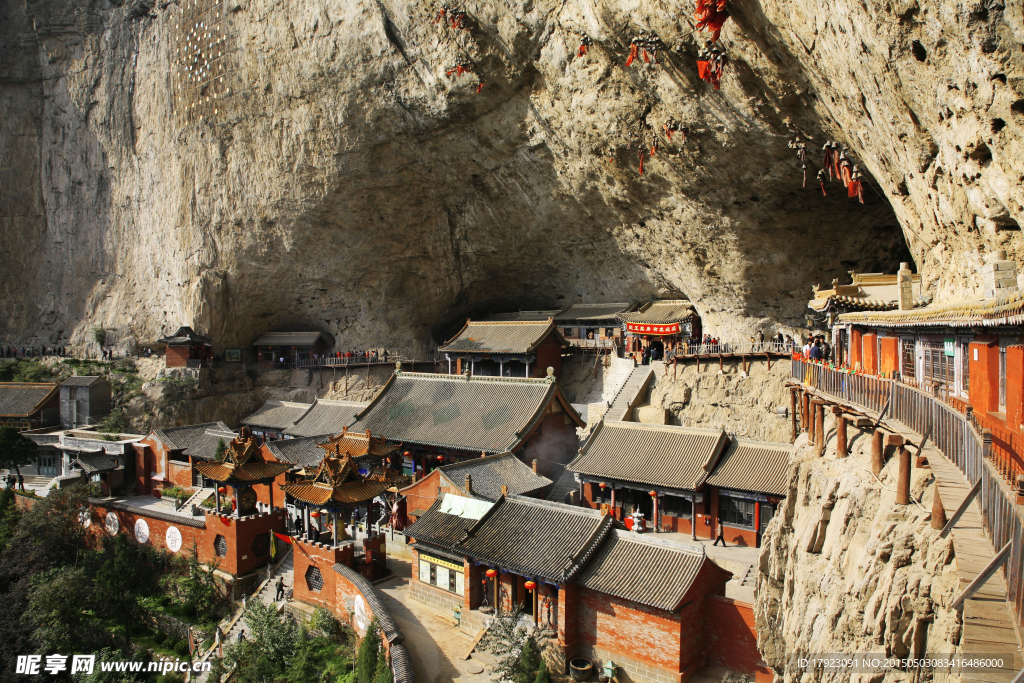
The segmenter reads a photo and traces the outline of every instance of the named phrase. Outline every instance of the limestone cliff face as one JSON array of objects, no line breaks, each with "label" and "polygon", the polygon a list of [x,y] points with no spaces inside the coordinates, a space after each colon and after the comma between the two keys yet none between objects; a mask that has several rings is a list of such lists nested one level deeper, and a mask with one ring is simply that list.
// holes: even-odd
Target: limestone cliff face
[{"label": "limestone cliff face", "polygon": [[[694,298],[711,331],[743,340],[754,325],[801,324],[810,283],[826,283],[847,269],[893,269],[906,252],[897,217],[902,218],[918,258],[967,217],[945,185],[931,186],[936,166],[953,180],[976,159],[957,165],[915,157],[915,178],[903,179],[905,149],[948,149],[923,107],[912,125],[904,102],[923,98],[953,73],[940,58],[969,73],[978,87],[956,101],[979,117],[984,92],[1008,93],[1016,85],[1012,64],[1000,69],[1007,83],[979,76],[1004,54],[971,47],[977,27],[958,31],[922,65],[910,53],[910,37],[950,25],[957,13],[848,4],[765,4],[734,0],[722,41],[730,60],[720,92],[697,79],[695,56],[705,36],[692,31],[692,7],[649,2],[533,0],[511,4],[480,0],[466,4],[468,32],[433,23],[438,7],[405,0],[338,2],[230,0],[127,1],[16,0],[0,6],[0,238],[0,338],[25,343],[87,342],[98,325],[118,339],[146,342],[189,322],[226,346],[245,345],[269,326],[304,325],[330,330],[341,344],[427,346],[463,316],[501,307],[562,306],[579,299],[618,300],[680,293]],[[822,143],[828,135],[850,143],[877,179],[862,206],[832,190],[823,198],[811,182],[805,191],[788,139],[798,130]],[[665,45],[656,65],[624,65],[630,39],[643,30],[655,31]],[[941,259],[966,258],[984,238],[965,229]],[[1009,41],[1012,10],[991,9],[986,20],[999,40]],[[637,153],[658,135],[661,147],[639,176]],[[690,130],[685,142],[660,132],[670,116]],[[1007,112],[1001,140],[1011,138],[1021,116]],[[471,61],[475,74],[445,75],[459,59]],[[1003,167],[1004,149],[993,142],[988,168]],[[595,41],[587,56],[576,55],[582,31]],[[861,36],[879,62],[860,64]],[[858,111],[866,100],[879,132]]]},{"label": "limestone cliff face", "polygon": [[[760,649],[766,662],[785,680],[848,681],[851,675],[804,671],[794,661],[811,654],[844,653],[870,653],[896,657],[956,652],[962,628],[960,613],[948,607],[956,596],[958,581],[952,543],[929,526],[927,512],[917,505],[895,506],[896,464],[893,458],[882,471],[880,484],[866,469],[869,465],[870,438],[863,434],[853,439],[849,459],[815,458],[804,434],[799,437],[790,475],[790,492],[766,533],[757,576],[755,614]],[[927,469],[913,469],[911,494],[929,510],[935,482]],[[883,675],[859,674],[852,679],[882,681]],[[888,671],[885,680],[904,680],[905,672]]]}]

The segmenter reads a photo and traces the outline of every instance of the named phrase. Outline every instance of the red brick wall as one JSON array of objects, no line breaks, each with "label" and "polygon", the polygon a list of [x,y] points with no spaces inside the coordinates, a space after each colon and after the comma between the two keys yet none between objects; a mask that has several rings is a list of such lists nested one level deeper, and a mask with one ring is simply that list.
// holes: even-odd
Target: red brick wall
[{"label": "red brick wall", "polygon": [[899,370],[899,342],[898,338],[892,337],[885,337],[880,340],[880,372],[891,378],[894,372]]},{"label": "red brick wall", "polygon": [[536,350],[536,356],[535,363],[530,367],[533,371],[533,377],[542,378],[546,376],[548,367],[552,367],[556,378],[561,379],[561,353],[562,351],[560,343],[555,337],[553,332]]},{"label": "red brick wall", "polygon": [[[999,345],[994,339],[990,342],[976,341],[969,344],[969,358],[970,402],[976,412],[983,414],[999,411]],[[973,359],[977,353],[977,360]]]},{"label": "red brick wall", "polygon": [[[333,609],[344,602],[335,603],[336,595],[336,583],[341,577],[331,568],[338,562],[352,567],[354,550],[353,545],[348,544],[338,548],[330,548],[323,544],[313,543],[293,539],[294,577],[293,598],[307,604],[326,606]],[[305,577],[311,566],[317,567],[325,583],[321,591],[311,591]]]},{"label": "red brick wall", "polygon": [[[235,549],[234,560],[236,564],[233,573],[237,576],[243,576],[267,564],[270,558],[269,554],[262,557],[256,556],[252,550],[253,541],[259,534],[268,536],[271,531],[285,533],[285,510],[277,510],[271,513],[250,516],[231,520],[235,538]],[[208,521],[208,528],[213,525]],[[230,550],[227,557],[232,557]],[[229,540],[229,548],[233,547]]]},{"label": "red brick wall", "polygon": [[707,598],[706,605],[708,652],[709,659],[736,672],[755,677],[756,683],[770,683],[774,677],[765,665],[757,647],[757,634],[751,605],[719,596],[712,595]]},{"label": "red brick wall", "polygon": [[176,554],[188,557],[195,546],[200,561],[208,562],[215,557],[212,542],[206,543],[209,522],[207,517],[208,528],[199,528],[122,510],[112,510],[102,506],[96,505],[92,507],[90,533],[97,539],[108,534],[105,528],[106,515],[112,512],[119,520],[119,533],[127,533],[131,539],[135,539],[135,524],[138,519],[144,519],[149,529],[149,537],[147,544],[167,551],[166,536],[168,528],[173,526],[179,531],[182,541],[181,546]]},{"label": "red brick wall", "polygon": [[408,513],[414,510],[427,510],[437,498],[440,480],[440,472],[434,469],[429,475],[409,486],[399,492],[406,497]]},{"label": "red brick wall", "polygon": [[191,464],[186,465],[182,464],[178,464],[174,461],[168,461],[167,476],[171,485],[175,485],[180,487],[187,488],[192,487],[192,473]]},{"label": "red brick wall", "polygon": [[165,353],[166,367],[186,367],[189,355],[189,346],[168,346]]},{"label": "red brick wall", "polygon": [[[678,671],[681,653],[683,627],[679,615],[641,606],[618,598],[580,587],[578,605],[575,616],[580,646],[589,648],[613,659],[623,656],[633,659],[642,659],[654,667],[662,669],[667,673],[674,674]],[[696,638],[696,642],[688,642],[686,647],[692,647],[699,653],[701,649],[701,628],[698,620],[689,636]]]}]

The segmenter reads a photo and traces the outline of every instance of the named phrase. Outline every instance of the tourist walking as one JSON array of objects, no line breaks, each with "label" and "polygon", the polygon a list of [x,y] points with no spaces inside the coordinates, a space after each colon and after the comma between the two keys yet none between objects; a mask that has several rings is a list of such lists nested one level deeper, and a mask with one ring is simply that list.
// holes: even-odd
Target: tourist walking
[{"label": "tourist walking", "polygon": [[275,601],[279,601],[283,599],[285,594],[285,585],[282,576],[279,576],[276,585],[276,592],[277,590]]},{"label": "tourist walking", "polygon": [[716,539],[713,545],[718,546],[721,541],[722,547],[726,547],[726,543],[724,537],[724,531],[722,523],[720,518],[717,523],[717,534]]}]

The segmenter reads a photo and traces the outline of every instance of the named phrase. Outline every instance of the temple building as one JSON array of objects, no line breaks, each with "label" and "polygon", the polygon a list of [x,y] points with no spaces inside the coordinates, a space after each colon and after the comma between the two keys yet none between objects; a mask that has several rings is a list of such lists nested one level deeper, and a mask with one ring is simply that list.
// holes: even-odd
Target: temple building
[{"label": "temple building", "polygon": [[539,643],[555,661],[548,664],[561,673],[573,657],[587,657],[595,661],[613,661],[635,679],[684,681],[703,666],[714,633],[709,616],[718,606],[708,598],[725,594],[725,584],[732,575],[708,558],[701,547],[665,541],[625,531],[618,521],[600,511],[509,495],[492,502],[444,492],[417,522],[405,530],[413,540],[413,574],[410,586],[412,598],[442,609],[462,609],[462,619],[482,622],[496,609],[503,613],[519,607],[539,628]]},{"label": "temple building", "polygon": [[110,413],[112,404],[112,390],[110,382],[101,376],[74,376],[61,383],[60,394],[61,425],[66,429],[73,429],[85,426],[95,425]]},{"label": "temple building", "polygon": [[552,310],[535,310],[531,311],[523,310],[511,312],[492,314],[483,319],[486,322],[496,322],[500,321],[507,322],[511,321],[530,322],[543,322],[553,318],[560,312],[560,309]]},{"label": "temple building", "polygon": [[303,361],[308,361],[313,356],[321,356],[335,344],[332,337],[326,333],[318,331],[307,331],[287,332],[273,331],[262,334],[253,344],[257,355],[257,362],[265,367],[284,366],[294,366]]},{"label": "temple building", "polygon": [[561,354],[568,344],[557,330],[553,318],[534,322],[521,321],[501,322],[467,320],[466,324],[455,337],[439,347],[448,364],[448,373],[459,375],[468,372],[473,375],[507,377],[544,377],[548,367],[552,367],[556,378],[561,376]]},{"label": "temple building", "polygon": [[700,340],[702,333],[701,321],[691,302],[687,300],[656,300],[647,303],[635,312],[625,313],[618,316],[625,328],[625,347],[628,352],[641,353],[649,347],[659,358],[679,344],[690,338]]},{"label": "temple building", "polygon": [[619,316],[627,314],[633,307],[631,303],[581,303],[575,304],[558,313],[554,318],[557,327],[570,345],[584,347],[591,346],[621,348],[623,343],[622,325]]},{"label": "temple building", "polygon": [[172,335],[158,339],[158,343],[165,345],[165,366],[169,368],[178,367],[184,367],[199,368],[207,366],[212,359],[212,338],[196,333],[191,327],[182,326]]},{"label": "temple building", "polygon": [[243,516],[258,514],[258,496],[253,486],[262,486],[267,488],[269,495],[269,506],[271,513],[275,506],[272,484],[275,478],[290,469],[290,465],[267,460],[262,453],[259,440],[250,433],[247,428],[243,428],[239,436],[226,444],[222,459],[196,463],[195,468],[203,478],[215,482],[215,509],[221,509],[221,496],[231,492],[234,515]]},{"label": "temple building", "polygon": [[59,424],[60,414],[59,384],[55,383],[36,383],[0,382],[0,426],[10,426],[22,431],[45,428]]},{"label": "temple building", "polygon": [[284,438],[296,438],[339,433],[352,424],[357,414],[366,407],[368,403],[336,400],[329,400],[317,398],[310,408],[291,426],[283,430]]},{"label": "temple building", "polygon": [[424,514],[433,504],[439,495],[448,493],[495,502],[505,490],[506,494],[543,498],[551,484],[551,480],[537,473],[538,462],[534,460],[530,467],[510,453],[501,453],[442,466],[434,470],[426,477],[399,491],[406,498],[408,514],[413,520]]},{"label": "temple building", "polygon": [[[868,273],[858,273],[850,271],[851,283],[847,285],[838,285],[838,279],[833,280],[831,289],[822,290],[818,287],[812,287],[813,297],[807,306],[818,313],[831,313],[836,314],[848,312],[893,310],[899,307],[900,292],[896,274]],[[913,306],[925,305],[921,290],[921,275],[913,274],[911,278]]]},{"label": "temple building", "polygon": [[294,426],[311,408],[313,404],[272,400],[268,400],[261,408],[254,413],[242,419],[241,423],[249,427],[254,435],[267,439],[284,439],[286,430]]},{"label": "temple building", "polygon": [[723,538],[727,544],[758,547],[769,524],[789,490],[789,467],[792,445],[764,442],[734,437],[726,451],[706,481],[706,492],[711,514],[703,534],[699,529],[697,538],[717,538],[716,524],[722,524]]},{"label": "temple building", "polygon": [[540,459],[540,473],[554,479],[577,450],[576,428],[586,426],[562,392],[553,375],[542,379],[505,378],[404,372],[400,365],[372,401],[356,415],[349,431],[370,431],[386,438],[389,443],[403,445],[403,463],[406,473],[421,478],[437,467],[453,462],[478,458],[482,454],[513,453],[525,463]]},{"label": "temple building", "polygon": [[208,430],[234,438],[235,434],[224,422],[210,422],[155,430],[133,445],[135,450],[133,471],[135,479],[136,492],[140,494],[149,494],[154,491],[173,486],[187,487],[203,485],[202,475],[194,467],[197,461],[184,453],[206,435]]}]

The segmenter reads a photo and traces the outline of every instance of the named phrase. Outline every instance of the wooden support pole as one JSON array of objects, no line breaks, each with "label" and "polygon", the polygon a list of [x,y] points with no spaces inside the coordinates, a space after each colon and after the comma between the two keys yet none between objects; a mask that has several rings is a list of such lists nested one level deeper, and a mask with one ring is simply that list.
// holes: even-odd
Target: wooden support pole
[{"label": "wooden support pole", "polygon": [[970,599],[996,572],[1006,561],[1010,557],[1013,541],[1009,541],[996,555],[989,564],[953,602],[950,607],[953,609],[959,609],[967,599]]},{"label": "wooden support pole", "polygon": [[982,483],[980,479],[974,486],[948,521],[940,533],[940,538],[945,538],[960,519],[966,511],[974,499],[980,492]]},{"label": "wooden support pole", "polygon": [[810,420],[810,397],[807,392],[801,391],[802,398],[801,405],[801,424],[802,430],[809,433],[811,431],[809,426]]},{"label": "wooden support pole", "polygon": [[931,527],[934,529],[943,529],[947,521],[939,490],[936,483],[934,492],[932,509],[931,514]]},{"label": "wooden support pole", "polygon": [[847,425],[847,421],[842,409],[840,406],[834,406],[832,410],[837,422],[837,458],[844,458],[848,456]]},{"label": "wooden support pole", "polygon": [[797,415],[797,389],[790,389],[791,398],[790,402],[791,420],[792,429],[791,430],[791,442],[795,442],[798,434]]},{"label": "wooden support pole", "polygon": [[906,505],[910,503],[910,486],[911,474],[910,453],[907,448],[901,446],[898,455],[898,479],[896,495],[896,503],[899,505]]},{"label": "wooden support pole", "polygon": [[719,353],[720,371],[720,372],[724,372],[724,364],[723,355]]},{"label": "wooden support pole", "polygon": [[815,406],[808,397],[807,415],[808,419],[807,420],[808,438],[810,443],[816,444],[817,442],[815,427],[816,420],[815,419],[815,414],[816,410]]},{"label": "wooden support pole", "polygon": [[816,452],[819,457],[824,454],[825,444],[824,415],[824,403],[816,403],[815,418]]},{"label": "wooden support pole", "polygon": [[872,471],[875,476],[879,476],[884,465],[883,454],[883,443],[884,433],[879,430],[875,430],[872,435],[872,442],[871,463]]}]

